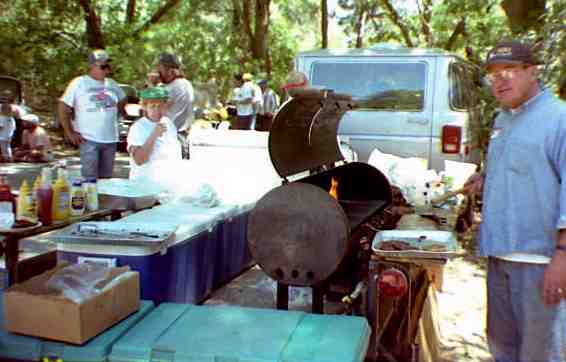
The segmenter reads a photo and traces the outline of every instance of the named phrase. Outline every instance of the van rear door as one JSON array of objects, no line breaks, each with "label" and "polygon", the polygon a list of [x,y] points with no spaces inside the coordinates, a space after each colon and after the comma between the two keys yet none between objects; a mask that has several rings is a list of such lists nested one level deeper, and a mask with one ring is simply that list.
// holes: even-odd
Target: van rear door
[{"label": "van rear door", "polygon": [[430,163],[434,86],[432,86],[435,69],[435,57],[418,57],[418,58],[374,57],[334,57],[305,59],[304,63],[313,87],[331,89],[336,92],[350,94],[360,104],[358,109],[346,113],[340,123],[339,134],[341,140],[349,143],[358,154],[358,159],[366,163],[372,151],[377,148],[382,152],[389,153],[404,157],[422,157]]}]

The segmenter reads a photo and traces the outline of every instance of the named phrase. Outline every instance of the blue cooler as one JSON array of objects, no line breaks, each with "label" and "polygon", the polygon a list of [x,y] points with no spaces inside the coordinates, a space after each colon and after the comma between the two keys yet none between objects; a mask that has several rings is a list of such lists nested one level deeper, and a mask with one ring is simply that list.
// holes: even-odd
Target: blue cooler
[{"label": "blue cooler", "polygon": [[363,362],[369,343],[370,329],[366,320],[360,317],[329,315],[315,315],[302,312],[227,306],[202,306],[164,303],[160,305],[115,344],[109,357],[110,362],[226,361],[235,362],[278,362],[282,361],[305,362]]},{"label": "blue cooler", "polygon": [[60,359],[66,362],[105,362],[114,343],[137,323],[150,313],[154,306],[153,302],[149,301],[141,301],[139,311],[97,336],[81,346],[74,345],[61,342],[48,341],[43,339],[9,333],[5,331],[4,318],[3,293],[0,297],[0,360],[19,361],[40,361],[44,358],[49,358],[53,361]]},{"label": "blue cooler", "polygon": [[254,264],[247,242],[247,226],[249,211],[246,211],[225,220],[219,225],[221,229],[220,236],[218,240],[216,259],[215,263],[216,267],[214,274],[214,289],[219,288],[230,281],[239,274]]},{"label": "blue cooler", "polygon": [[163,302],[196,303],[201,301],[212,292],[217,240],[219,236],[219,229],[217,225],[210,229],[204,230],[188,239],[177,242],[167,247],[151,246],[133,246],[101,244],[58,244],[57,248],[58,258],[73,263],[88,261],[104,263],[113,266],[124,266],[129,265],[131,269],[140,272],[140,290],[141,298],[159,303]]}]

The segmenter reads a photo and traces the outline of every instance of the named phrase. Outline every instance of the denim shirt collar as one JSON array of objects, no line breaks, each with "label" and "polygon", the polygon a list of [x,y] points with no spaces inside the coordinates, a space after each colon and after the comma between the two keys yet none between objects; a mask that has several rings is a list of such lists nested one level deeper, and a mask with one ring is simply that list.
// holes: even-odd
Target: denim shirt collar
[{"label": "denim shirt collar", "polygon": [[526,101],[524,102],[518,107],[514,109],[504,108],[502,108],[503,111],[509,115],[515,115],[521,113],[530,108],[531,108],[542,99],[547,97],[550,92],[550,90],[546,87],[541,89],[538,93]]}]

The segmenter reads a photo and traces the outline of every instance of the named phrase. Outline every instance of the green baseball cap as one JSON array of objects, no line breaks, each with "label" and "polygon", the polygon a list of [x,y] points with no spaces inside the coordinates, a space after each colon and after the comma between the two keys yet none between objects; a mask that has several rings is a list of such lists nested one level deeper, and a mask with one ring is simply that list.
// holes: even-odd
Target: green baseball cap
[{"label": "green baseball cap", "polygon": [[140,91],[140,98],[143,100],[162,100],[167,101],[169,97],[169,92],[167,88],[160,86],[156,86],[158,87],[154,87],[143,89],[145,90]]}]

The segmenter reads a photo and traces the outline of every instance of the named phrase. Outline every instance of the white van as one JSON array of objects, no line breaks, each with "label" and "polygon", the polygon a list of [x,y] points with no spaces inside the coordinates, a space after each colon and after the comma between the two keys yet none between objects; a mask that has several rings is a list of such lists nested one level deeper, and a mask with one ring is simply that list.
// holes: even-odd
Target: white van
[{"label": "white van", "polygon": [[357,152],[359,161],[366,162],[374,149],[404,157],[419,157],[428,160],[428,167],[439,171],[444,169],[444,160],[448,160],[479,163],[480,152],[471,148],[471,125],[481,125],[478,92],[479,69],[471,63],[454,54],[440,50],[393,47],[388,45],[365,49],[326,49],[299,53],[295,60],[296,70],[306,74],[312,87],[330,89],[338,93],[350,94],[359,105],[356,109],[345,114],[340,123],[339,134],[341,141],[347,143]]}]

